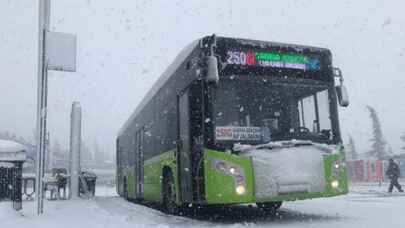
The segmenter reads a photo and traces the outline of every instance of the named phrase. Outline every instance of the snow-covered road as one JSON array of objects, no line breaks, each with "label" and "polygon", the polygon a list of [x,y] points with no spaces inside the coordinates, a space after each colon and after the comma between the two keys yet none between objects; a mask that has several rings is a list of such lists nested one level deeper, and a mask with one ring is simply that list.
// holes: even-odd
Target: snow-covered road
[{"label": "snow-covered road", "polygon": [[405,227],[405,195],[394,194],[390,196],[376,193],[384,191],[387,187],[369,186],[356,186],[349,195],[340,197],[293,202],[284,204],[279,213],[273,216],[265,214],[256,208],[246,206],[233,208],[231,212],[225,212],[218,209],[209,213],[205,212],[197,216],[190,216],[184,217],[167,215],[155,209],[128,202],[112,194],[112,190],[107,189],[101,190],[101,196],[89,200],[67,201],[45,201],[45,214],[39,217],[34,214],[35,202],[24,202],[24,208],[22,212],[14,212],[9,202],[0,202],[0,228],[6,227],[19,228],[27,227],[34,228],[62,227],[71,228],[84,227],[88,228],[105,227],[116,227],[120,228],[133,227],[231,227],[256,226],[261,227],[298,227],[335,228],[340,227],[356,228],[365,227],[369,228],[390,226]]}]

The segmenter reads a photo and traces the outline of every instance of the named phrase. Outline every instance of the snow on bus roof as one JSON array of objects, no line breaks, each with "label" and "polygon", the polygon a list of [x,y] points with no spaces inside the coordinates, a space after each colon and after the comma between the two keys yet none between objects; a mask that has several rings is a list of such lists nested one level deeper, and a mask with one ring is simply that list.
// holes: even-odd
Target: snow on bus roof
[{"label": "snow on bus roof", "polygon": [[132,122],[139,113],[154,96],[159,90],[167,81],[170,77],[178,68],[183,62],[191,53],[199,43],[200,39],[198,39],[193,42],[187,46],[179,53],[175,59],[164,72],[154,84],[144,97],[141,102],[137,107],[130,117],[125,123],[118,133],[118,136],[121,136],[127,128]]},{"label": "snow on bus roof", "polygon": [[8,140],[1,140],[0,138],[0,161],[18,161],[25,160],[26,157],[25,152],[26,148],[22,145],[16,142]]},{"label": "snow on bus roof", "polygon": [[235,41],[242,45],[246,45],[255,46],[262,48],[267,48],[276,46],[277,47],[291,48],[296,50],[298,52],[308,49],[315,52],[320,52],[318,51],[325,52],[330,52],[330,50],[326,48],[313,46],[308,45],[294,44],[290,43],[286,43],[270,41],[255,40],[251,39],[235,38],[221,37],[217,37],[219,38],[236,40]]}]

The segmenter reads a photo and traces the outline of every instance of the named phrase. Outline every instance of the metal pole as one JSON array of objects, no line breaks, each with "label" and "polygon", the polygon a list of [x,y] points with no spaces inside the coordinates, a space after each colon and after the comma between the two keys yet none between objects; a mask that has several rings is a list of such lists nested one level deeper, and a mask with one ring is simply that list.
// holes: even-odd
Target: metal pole
[{"label": "metal pole", "polygon": [[45,142],[46,148],[46,153],[44,165],[45,167],[45,172],[49,171],[51,167],[51,159],[50,142],[50,132],[48,131],[46,135],[46,144]]},{"label": "metal pole", "polygon": [[81,140],[81,107],[79,102],[73,102],[72,106],[71,115],[71,123],[70,142],[69,165],[70,182],[69,191],[69,198],[77,199],[80,195],[79,190],[79,178],[81,170],[80,158]]},{"label": "metal pole", "polygon": [[47,30],[49,30],[50,6],[50,0],[39,0],[39,24],[38,31],[39,35],[38,44],[38,77],[37,100],[37,129],[36,148],[37,152],[36,165],[36,189],[37,211],[38,215],[43,213],[43,183],[44,169],[45,147],[46,128],[47,106],[47,76],[46,61],[45,50],[46,46],[45,35]]}]

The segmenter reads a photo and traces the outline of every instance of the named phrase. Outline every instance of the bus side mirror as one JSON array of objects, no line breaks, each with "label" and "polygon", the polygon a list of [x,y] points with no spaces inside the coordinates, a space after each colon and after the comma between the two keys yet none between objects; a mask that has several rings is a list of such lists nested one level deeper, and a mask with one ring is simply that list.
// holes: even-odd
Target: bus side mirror
[{"label": "bus side mirror", "polygon": [[335,87],[338,99],[340,106],[345,107],[349,106],[349,99],[347,90],[345,86],[344,85],[340,85]]},{"label": "bus side mirror", "polygon": [[335,87],[338,99],[340,106],[345,107],[349,106],[349,98],[347,90],[343,83],[343,76],[341,70],[338,68],[333,68],[333,72],[334,78],[339,80],[339,85],[338,85]]},{"label": "bus side mirror", "polygon": [[209,82],[213,82],[218,83],[219,79],[218,66],[218,61],[216,57],[212,55],[211,55],[207,57],[207,71],[206,80]]}]

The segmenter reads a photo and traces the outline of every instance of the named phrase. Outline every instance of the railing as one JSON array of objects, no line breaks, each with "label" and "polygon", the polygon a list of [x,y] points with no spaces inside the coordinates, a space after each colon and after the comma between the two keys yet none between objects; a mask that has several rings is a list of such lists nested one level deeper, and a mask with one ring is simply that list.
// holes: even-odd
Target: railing
[{"label": "railing", "polygon": [[[69,186],[70,180],[70,176],[65,174],[58,174],[60,175],[48,176],[44,177],[44,196],[49,200],[66,199],[68,198],[67,194],[70,191]],[[79,184],[80,190],[80,194],[87,197],[94,196],[95,194],[95,186],[96,176],[89,176],[88,172],[83,172],[80,176]],[[28,176],[28,175],[21,178],[21,182],[22,196],[25,200],[33,200],[36,192],[36,181],[35,176]],[[46,194],[47,191],[50,194]]]}]

